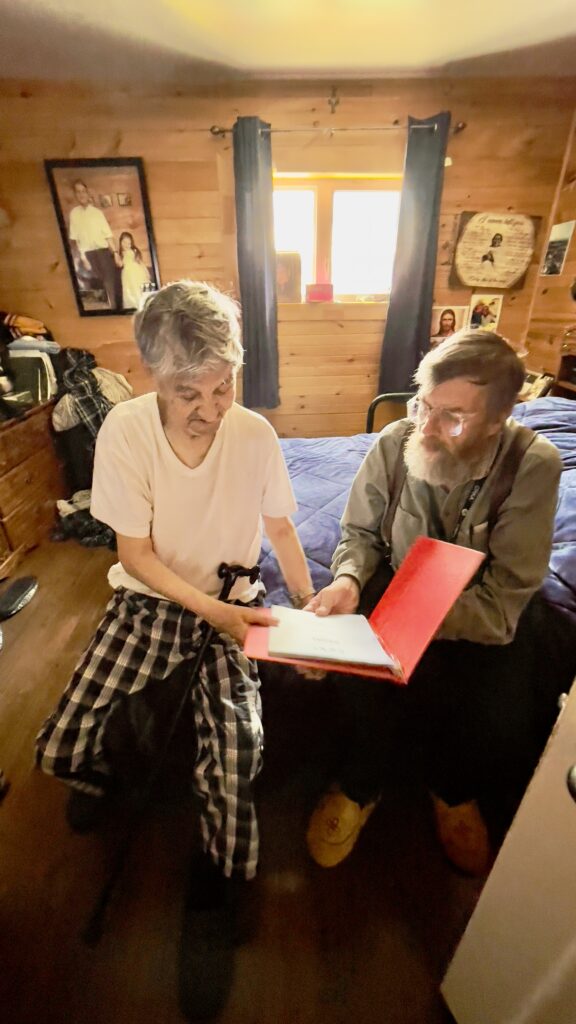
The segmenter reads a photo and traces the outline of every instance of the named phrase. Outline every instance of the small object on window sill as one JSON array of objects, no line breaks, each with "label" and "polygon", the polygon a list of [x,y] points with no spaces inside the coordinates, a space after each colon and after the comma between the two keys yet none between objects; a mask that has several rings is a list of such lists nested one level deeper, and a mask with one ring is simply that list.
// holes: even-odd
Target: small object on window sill
[{"label": "small object on window sill", "polygon": [[316,283],[312,284],[306,285],[306,302],[333,302],[333,285],[328,283]]}]

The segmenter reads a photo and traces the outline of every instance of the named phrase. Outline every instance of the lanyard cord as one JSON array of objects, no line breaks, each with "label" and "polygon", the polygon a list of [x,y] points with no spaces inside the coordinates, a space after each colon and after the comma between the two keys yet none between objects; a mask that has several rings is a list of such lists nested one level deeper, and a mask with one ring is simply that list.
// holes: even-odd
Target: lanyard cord
[{"label": "lanyard cord", "polygon": [[455,543],[458,534],[461,528],[463,522],[480,492],[485,482],[490,474],[501,452],[503,444],[503,434],[499,442],[498,447],[491,464],[486,475],[482,478],[474,480],[466,498],[460,509],[456,524],[448,539],[450,543]]},{"label": "lanyard cord", "polygon": [[471,488],[460,510],[456,524],[448,539],[450,543],[454,543],[464,520],[477,497],[486,479],[486,477],[474,481]]}]

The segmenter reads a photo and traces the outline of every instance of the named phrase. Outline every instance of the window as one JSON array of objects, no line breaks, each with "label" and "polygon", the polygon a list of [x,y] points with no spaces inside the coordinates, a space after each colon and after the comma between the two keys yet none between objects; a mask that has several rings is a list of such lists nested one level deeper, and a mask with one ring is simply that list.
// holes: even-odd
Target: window
[{"label": "window", "polygon": [[[400,201],[399,179],[331,176],[310,177],[300,176],[276,176],[274,191],[274,220],[276,251],[283,254],[278,271],[284,281],[290,271],[293,277],[294,260],[301,263],[301,281],[290,285],[292,301],[300,294],[304,299],[306,285],[313,283],[332,283],[334,298],[339,301],[381,301],[389,296],[397,236]],[[279,281],[279,301],[283,301],[282,289]]]},{"label": "window", "polygon": [[397,236],[400,192],[393,191],[338,191],[333,193],[331,265],[332,269],[332,281],[335,297],[366,295],[383,298],[390,293]]},{"label": "window", "polygon": [[[301,278],[300,285],[301,298],[304,298],[305,284],[314,280],[315,266],[315,243],[316,193],[310,189],[275,189],[273,194],[275,246],[277,252],[296,253],[300,255]],[[282,301],[281,291],[278,298]]]}]

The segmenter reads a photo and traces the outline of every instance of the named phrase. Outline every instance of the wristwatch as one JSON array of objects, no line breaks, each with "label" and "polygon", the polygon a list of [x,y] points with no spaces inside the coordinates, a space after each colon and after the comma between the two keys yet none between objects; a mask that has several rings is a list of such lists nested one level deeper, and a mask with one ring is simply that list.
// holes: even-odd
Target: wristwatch
[{"label": "wristwatch", "polygon": [[315,596],[315,591],[312,591],[307,594],[303,595],[299,594],[290,594],[289,597],[290,602],[293,608],[300,610],[304,608],[309,601]]}]

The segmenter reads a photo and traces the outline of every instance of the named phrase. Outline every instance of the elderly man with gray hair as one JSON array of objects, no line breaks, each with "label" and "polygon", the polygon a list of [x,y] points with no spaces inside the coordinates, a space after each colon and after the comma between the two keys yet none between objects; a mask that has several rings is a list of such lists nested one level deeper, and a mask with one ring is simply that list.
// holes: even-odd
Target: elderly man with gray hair
[{"label": "elderly man with gray hair", "polygon": [[[503,338],[491,332],[463,330],[426,355],[417,370],[418,395],[411,419],[391,424],[380,433],[355,478],[342,521],[342,538],[332,561],[334,581],[311,600],[307,608],[321,615],[369,611],[419,535],[480,550],[487,556],[479,572],[454,605],[406,687],[339,677],[337,688],[345,709],[345,729],[333,789],[322,798],[311,819],[307,840],[312,857],[324,867],[336,866],[349,854],[397,765],[419,760],[432,795],[438,836],[451,863],[468,874],[483,875],[491,864],[493,840],[500,836],[535,766],[557,712],[557,695],[571,683],[576,665],[576,639],[569,621],[544,601],[538,592],[548,568],[561,465],[559,453],[549,441],[508,418],[526,376],[520,358]],[[486,808],[491,813],[492,837],[486,823]]]},{"label": "elderly man with gray hair", "polygon": [[[258,829],[251,787],[261,764],[262,733],[258,677],[255,664],[243,654],[242,645],[249,624],[268,621],[261,607],[263,586],[246,578],[237,579],[228,602],[217,599],[222,585],[217,572],[221,562],[253,566],[260,554],[262,522],[282,568],[289,592],[302,601],[310,598],[313,584],[291,517],[297,508],[276,433],[265,418],[235,403],[236,377],[243,356],[237,307],[232,300],[202,282],[179,281],[150,296],[135,317],[135,335],[144,364],[151,370],[157,390],[116,406],[107,416],[97,439],[91,512],[116,532],[119,560],[108,573],[115,594],[54,715],[47,721],[37,740],[37,765],[74,787],[68,807],[69,824],[85,832],[100,818],[111,781],[103,740],[110,713],[120,699],[136,694],[151,682],[164,681],[169,691],[171,673],[183,662],[192,664],[206,622],[216,631],[191,694],[197,746],[193,780],[200,807],[203,853],[197,861],[190,898],[192,911],[207,911],[222,903],[226,880],[255,877],[258,854]],[[202,1015],[202,980],[197,979],[198,1014]]]}]

